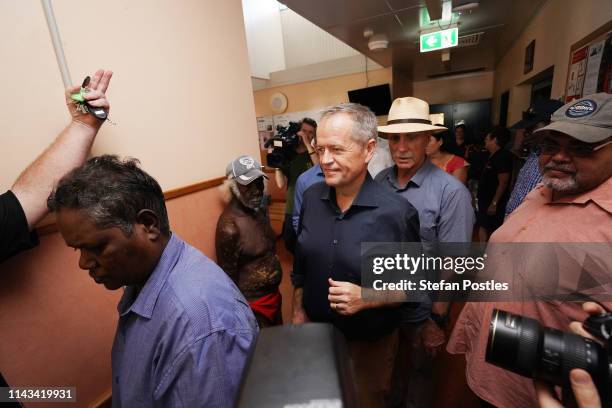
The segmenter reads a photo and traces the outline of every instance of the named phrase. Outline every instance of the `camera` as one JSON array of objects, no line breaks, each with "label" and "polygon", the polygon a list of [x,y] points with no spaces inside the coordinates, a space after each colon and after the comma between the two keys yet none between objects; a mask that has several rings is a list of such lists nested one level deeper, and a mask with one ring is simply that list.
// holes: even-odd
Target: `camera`
[{"label": "camera", "polygon": [[296,153],[295,151],[299,143],[299,137],[297,134],[301,128],[301,124],[297,122],[289,122],[288,126],[277,125],[276,128],[277,132],[275,136],[267,141],[264,146],[266,149],[273,145],[273,151],[267,154],[267,162],[270,167],[282,168],[287,166]]},{"label": "camera", "polygon": [[526,377],[542,380],[550,384],[559,386],[571,391],[569,376],[571,370],[575,368],[583,369],[589,373],[595,383],[604,406],[612,407],[612,356],[609,341],[612,334],[612,314],[608,313],[587,318],[582,326],[591,334],[606,343],[605,347],[594,341],[576,334],[563,332],[555,329],[541,326],[537,320],[496,309],[494,309],[491,317],[485,358],[487,362]]}]

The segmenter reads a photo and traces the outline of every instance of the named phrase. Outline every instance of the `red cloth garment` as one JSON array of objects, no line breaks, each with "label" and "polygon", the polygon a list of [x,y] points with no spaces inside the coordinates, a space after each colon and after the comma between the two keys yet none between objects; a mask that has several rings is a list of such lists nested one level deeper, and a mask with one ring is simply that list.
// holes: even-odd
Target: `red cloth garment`
[{"label": "red cloth garment", "polygon": [[279,311],[281,306],[282,298],[280,292],[277,290],[276,292],[272,292],[257,299],[249,302],[250,307],[254,312],[259,314],[263,316],[270,321],[274,321],[276,316]]},{"label": "red cloth garment", "polygon": [[453,155],[453,157],[445,164],[444,169],[446,172],[452,175],[455,170],[468,166],[469,166],[469,163],[463,158],[459,156]]}]

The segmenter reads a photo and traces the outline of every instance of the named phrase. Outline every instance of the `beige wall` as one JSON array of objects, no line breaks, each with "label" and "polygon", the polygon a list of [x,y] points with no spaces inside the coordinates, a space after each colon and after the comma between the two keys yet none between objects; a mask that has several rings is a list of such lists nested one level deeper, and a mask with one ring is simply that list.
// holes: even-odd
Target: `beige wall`
[{"label": "beige wall", "polygon": [[458,102],[464,102],[492,98],[493,94],[494,72],[484,72],[484,73],[465,75],[448,78],[413,82],[413,96],[424,100],[431,104],[438,104]]},{"label": "beige wall", "polygon": [[277,92],[282,92],[287,96],[288,100],[287,112],[297,112],[322,108],[344,102],[348,102],[348,96],[347,91],[392,82],[391,67],[368,72],[368,81],[367,85],[365,73],[352,74],[282,86],[265,89],[253,92],[256,116],[274,115],[269,103],[271,95]]},{"label": "beige wall", "polygon": [[[320,108],[348,101],[347,91],[360,88],[366,87],[365,73],[357,73],[318,80],[254,91],[255,108],[257,116],[273,115],[269,102],[271,95],[277,92],[283,92],[288,98],[287,112],[297,112]],[[468,101],[492,98],[494,72],[486,72],[481,74],[467,75],[446,79],[412,82],[413,96],[426,100],[431,104],[446,103]],[[368,72],[368,86],[372,86],[387,83],[392,84],[392,72],[391,68],[386,68]],[[378,120],[383,124],[387,117],[381,116]]]},{"label": "beige wall", "polygon": [[[612,19],[612,2],[608,0],[590,0],[585,2],[570,0],[548,0],[538,12],[502,59],[496,68],[494,92],[494,123],[499,119],[499,100],[501,93],[510,90],[510,98],[508,114],[508,125],[520,119],[522,111],[529,107],[530,91],[530,85],[519,85],[525,81],[554,64],[554,71],[551,98],[556,99],[564,95],[568,65],[570,46]],[[534,65],[533,69],[528,75],[523,74],[523,66],[525,49],[532,39],[536,39]]]},{"label": "beige wall", "polygon": [[[110,117],[117,125],[105,125],[94,146],[94,154],[111,152],[140,158],[144,168],[159,180],[164,190],[223,175],[227,161],[241,153],[258,154],[257,136],[244,27],[240,0],[186,0],[175,2],[164,0],[110,0],[103,2],[55,0],[53,4],[73,82],[80,83],[87,74],[100,67],[115,70],[109,93],[112,106]],[[0,81],[0,145],[4,148],[0,168],[0,190],[8,189],[19,173],[55,136],[67,124],[68,116],[63,103],[63,88],[40,1],[1,1],[0,6],[0,60],[3,66]]]}]

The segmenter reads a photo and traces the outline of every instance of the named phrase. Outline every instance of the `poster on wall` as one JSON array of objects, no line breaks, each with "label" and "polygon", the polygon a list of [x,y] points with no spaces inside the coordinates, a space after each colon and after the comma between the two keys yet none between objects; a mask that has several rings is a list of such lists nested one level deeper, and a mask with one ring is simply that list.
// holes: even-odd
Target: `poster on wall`
[{"label": "poster on wall", "polygon": [[263,132],[261,131],[266,131],[270,132],[273,131],[273,118],[270,116],[266,116],[264,117],[257,117],[257,123],[258,131]]},{"label": "poster on wall", "polygon": [[589,47],[586,46],[574,52],[572,56],[566,93],[566,102],[580,98],[582,94],[583,87],[587,61],[588,51]]},{"label": "poster on wall", "polygon": [[610,21],[573,45],[570,50],[566,87],[565,100],[567,102],[592,94],[602,92],[612,93],[612,21]]},{"label": "poster on wall", "polygon": [[265,131],[260,131],[258,132],[259,136],[259,140],[260,150],[266,150],[265,143],[273,136],[273,132]]},{"label": "poster on wall", "polygon": [[599,75],[600,68],[605,44],[605,41],[601,41],[589,46],[587,63],[583,89],[581,94],[586,95],[592,94],[597,92]]}]

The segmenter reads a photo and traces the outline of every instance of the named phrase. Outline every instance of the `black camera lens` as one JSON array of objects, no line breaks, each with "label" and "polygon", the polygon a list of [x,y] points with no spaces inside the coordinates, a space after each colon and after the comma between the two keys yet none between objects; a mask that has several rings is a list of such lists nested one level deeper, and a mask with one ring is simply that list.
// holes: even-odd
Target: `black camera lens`
[{"label": "black camera lens", "polygon": [[569,372],[575,368],[581,368],[590,373],[599,390],[607,392],[610,386],[610,368],[607,350],[595,341],[571,333],[567,333],[551,328],[542,327],[537,320],[495,309],[491,318],[485,359],[487,362],[529,378],[539,379],[552,384],[569,388]]}]

